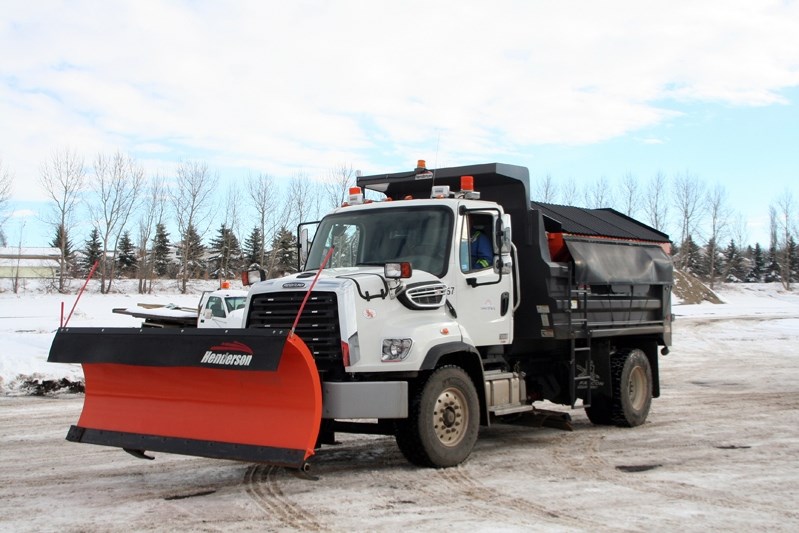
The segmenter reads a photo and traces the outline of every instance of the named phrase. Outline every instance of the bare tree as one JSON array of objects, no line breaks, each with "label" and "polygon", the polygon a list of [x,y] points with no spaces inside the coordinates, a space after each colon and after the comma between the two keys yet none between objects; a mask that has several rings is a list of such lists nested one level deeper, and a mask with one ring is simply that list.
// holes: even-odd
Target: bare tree
[{"label": "bare tree", "polygon": [[639,185],[637,179],[631,172],[626,172],[622,178],[619,185],[620,196],[623,212],[626,216],[634,217],[639,207]]},{"label": "bare tree", "polygon": [[718,273],[718,262],[717,260],[721,250],[720,245],[722,240],[726,238],[731,215],[730,209],[728,206],[728,197],[726,189],[720,184],[718,184],[708,192],[706,196],[706,201],[709,225],[708,228],[709,233],[706,250],[708,257],[708,275],[710,282],[710,288],[713,290]]},{"label": "bare tree", "polygon": [[180,164],[177,169],[175,184],[170,191],[170,195],[181,240],[180,248],[181,256],[180,289],[182,293],[186,293],[190,270],[190,261],[192,257],[194,243],[191,238],[195,234],[200,240],[207,231],[211,222],[212,196],[217,178],[210,173],[205,162],[188,161]]},{"label": "bare tree", "polygon": [[[272,180],[270,175],[262,173],[257,175],[249,177],[247,183],[247,193],[249,197],[251,206],[255,209],[258,220],[258,226],[265,244],[266,243],[267,227],[275,218],[279,198],[277,196],[277,189]],[[265,246],[262,246],[260,252],[259,264],[263,269],[265,266]]]},{"label": "bare tree", "polygon": [[74,214],[80,194],[83,190],[86,172],[83,158],[73,151],[67,148],[60,151],[54,151],[41,167],[40,172],[40,184],[53,204],[51,213],[48,221],[59,232],[60,252],[58,290],[64,293],[67,264],[67,251],[68,235],[72,227]]},{"label": "bare tree", "polygon": [[286,222],[286,227],[293,231],[299,223],[313,219],[318,218],[319,202],[319,196],[315,186],[316,184],[308,174],[303,172],[296,172],[291,179],[289,185],[286,204],[287,212],[280,218]]},{"label": "bare tree", "polygon": [[540,201],[546,203],[553,203],[556,201],[557,193],[557,186],[552,176],[548,173],[541,179],[536,182],[535,191],[534,193],[536,201]]},{"label": "bare tree", "polygon": [[144,170],[129,156],[118,151],[111,156],[98,154],[93,166],[94,174],[90,181],[91,196],[88,206],[93,222],[98,229],[103,248],[100,263],[101,292],[106,293],[110,290],[113,280],[119,239],[127,224],[130,217],[136,206],[144,181]]},{"label": "bare tree", "polygon": [[659,230],[665,232],[669,210],[668,193],[668,185],[666,175],[659,170],[648,183],[645,198],[644,208],[648,223],[653,227]]},{"label": "bare tree", "polygon": [[746,246],[749,241],[749,237],[748,222],[746,218],[743,214],[737,212],[733,217],[730,227],[730,234],[732,239],[742,247]]},{"label": "bare tree", "polygon": [[138,293],[144,294],[152,291],[152,281],[154,270],[148,247],[156,226],[163,221],[165,206],[165,201],[168,194],[164,180],[160,175],[155,175],[149,181],[145,188],[145,193],[143,197],[138,224]]},{"label": "bare tree", "polygon": [[[696,176],[687,171],[685,173],[678,175],[674,181],[673,199],[679,215],[680,233],[680,246],[683,251],[689,239],[694,233],[704,215],[704,185]],[[687,267],[688,254],[683,252],[679,267],[683,268]]]},{"label": "bare tree", "polygon": [[[271,241],[265,236],[265,242],[274,242],[276,238],[288,230],[293,233],[300,223],[316,220],[319,214],[319,190],[310,176],[303,172],[296,172],[291,179],[285,197],[285,202],[282,210],[276,221],[276,231],[271,234]],[[277,264],[279,248],[273,245],[267,264],[267,270],[271,272],[276,268]]]},{"label": "bare tree", "polygon": [[772,206],[772,219],[776,226],[773,231],[775,236],[775,247],[777,251],[777,258],[780,270],[780,275],[783,286],[787,290],[791,290],[792,267],[791,260],[792,244],[795,240],[796,230],[795,214],[796,210],[795,202],[792,192],[786,188],[776,200],[774,206]]},{"label": "bare tree", "polygon": [[5,223],[10,215],[4,212],[11,196],[12,188],[13,176],[4,165],[2,159],[0,159],[0,245],[5,246],[6,244],[6,239],[3,227]]},{"label": "bare tree", "polygon": [[573,177],[569,177],[560,187],[560,193],[561,201],[566,205],[577,205],[579,200],[578,187],[576,181]]},{"label": "bare tree", "polygon": [[584,198],[585,207],[590,208],[604,208],[613,204],[613,197],[611,188],[607,177],[602,176],[590,186],[586,188]]},{"label": "bare tree", "polygon": [[225,199],[225,211],[223,217],[223,222],[228,229],[229,227],[241,242],[241,220],[242,202],[240,190],[236,181],[229,183]]},{"label": "bare tree", "polygon": [[339,207],[347,199],[350,187],[354,185],[355,172],[351,165],[342,163],[337,165],[329,171],[327,179],[323,184],[325,197],[327,206],[331,209]]}]

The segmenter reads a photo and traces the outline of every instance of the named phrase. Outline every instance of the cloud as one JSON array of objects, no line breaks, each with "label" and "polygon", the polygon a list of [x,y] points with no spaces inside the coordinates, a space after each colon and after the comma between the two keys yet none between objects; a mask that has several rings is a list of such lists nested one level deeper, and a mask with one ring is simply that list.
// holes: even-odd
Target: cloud
[{"label": "cloud", "polygon": [[38,212],[28,209],[20,209],[12,211],[9,215],[9,218],[18,219],[25,219],[38,216]]},{"label": "cloud", "polygon": [[401,2],[174,2],[73,2],[59,5],[12,1],[0,28],[0,48],[17,52],[0,56],[0,155],[23,184],[16,194],[35,199],[39,163],[54,149],[70,145],[91,159],[99,151],[127,150],[143,159],[150,169],[168,168],[171,161],[200,157],[214,166],[284,174],[302,168],[313,174],[343,161],[368,170],[386,160],[411,163],[420,155],[439,153],[439,161],[467,162],[495,154],[516,153],[536,144],[593,144],[673,120],[684,103],[709,102],[740,106],[782,104],[781,90],[799,84],[799,5],[795,2],[755,2],[731,1],[642,3],[633,1],[540,3],[520,1]]}]

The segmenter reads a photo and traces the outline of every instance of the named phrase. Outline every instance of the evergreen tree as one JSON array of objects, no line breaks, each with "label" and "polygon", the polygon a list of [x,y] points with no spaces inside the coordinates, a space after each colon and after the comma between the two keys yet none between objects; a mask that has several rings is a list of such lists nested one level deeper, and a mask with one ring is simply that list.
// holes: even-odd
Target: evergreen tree
[{"label": "evergreen tree", "polygon": [[711,290],[715,283],[724,271],[726,266],[724,261],[724,257],[719,247],[712,237],[700,253],[701,268],[701,272],[695,272],[696,275],[706,278],[709,282]]},{"label": "evergreen tree", "polygon": [[289,273],[296,272],[297,260],[297,245],[296,238],[287,228],[283,227],[278,232],[272,242],[272,253],[274,257],[273,266],[269,273],[269,278],[278,277]]},{"label": "evergreen tree", "polygon": [[758,283],[763,281],[765,269],[765,257],[762,249],[759,243],[756,243],[751,255],[752,261],[752,266],[749,272],[746,276],[746,281],[752,283]]},{"label": "evergreen tree", "polygon": [[730,241],[724,252],[725,276],[725,280],[731,282],[739,282],[743,281],[746,275],[744,267],[744,258],[741,252],[733,240]]},{"label": "evergreen tree", "polygon": [[184,239],[184,245],[178,246],[178,256],[182,259],[183,250],[186,250],[186,262],[189,278],[197,278],[207,269],[203,257],[205,248],[195,227],[190,225],[187,229]]},{"label": "evergreen tree", "polygon": [[769,249],[767,261],[764,271],[763,281],[768,283],[781,281],[780,269],[776,247],[773,244]]},{"label": "evergreen tree", "polygon": [[682,264],[687,271],[700,278],[707,274],[705,267],[703,255],[701,249],[693,240],[692,236],[688,235],[685,241],[682,245],[679,253],[680,257],[679,264]]},{"label": "evergreen tree", "polygon": [[236,277],[241,266],[242,259],[242,255],[238,239],[232,230],[223,223],[219,229],[216,236],[211,242],[210,249],[212,254],[209,260],[216,276],[216,277],[228,279],[232,277]]},{"label": "evergreen tree", "polygon": [[88,273],[96,262],[101,260],[103,252],[103,249],[99,234],[99,230],[95,226],[92,230],[88,239],[84,243],[85,245],[82,251],[84,256],[80,263],[81,268],[84,273]]},{"label": "evergreen tree", "polygon": [[57,248],[63,252],[63,264],[61,268],[63,268],[65,272],[73,272],[75,265],[75,260],[73,246],[66,229],[60,224],[56,229],[56,231],[53,239],[50,243],[50,247]]},{"label": "evergreen tree", "polygon": [[799,281],[799,253],[796,241],[793,236],[790,236],[786,245],[787,249],[786,255],[788,259],[788,269],[791,283]]},{"label": "evergreen tree", "polygon": [[119,242],[119,247],[117,259],[117,264],[120,275],[131,275],[135,273],[138,261],[135,248],[131,239],[129,231],[126,230],[122,235]]},{"label": "evergreen tree", "polygon": [[152,253],[152,262],[155,273],[159,276],[164,276],[168,273],[170,248],[169,235],[164,224],[158,222],[153,240]]},{"label": "evergreen tree", "polygon": [[244,244],[244,258],[247,264],[246,266],[254,266],[262,267],[259,263],[264,244],[263,236],[259,227],[254,227],[252,231],[245,241]]}]

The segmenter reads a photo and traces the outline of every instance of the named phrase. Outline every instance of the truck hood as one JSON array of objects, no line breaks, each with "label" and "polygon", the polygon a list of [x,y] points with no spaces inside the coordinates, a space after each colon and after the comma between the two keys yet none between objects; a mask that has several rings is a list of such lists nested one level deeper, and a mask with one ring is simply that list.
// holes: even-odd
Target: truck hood
[{"label": "truck hood", "polygon": [[[359,287],[362,294],[376,295],[390,287],[396,287],[396,281],[388,280],[384,277],[384,268],[376,266],[364,266],[360,267],[336,268],[324,269],[319,277],[315,290],[333,290],[337,287],[354,284]],[[279,290],[307,290],[312,284],[317,271],[309,271],[256,283],[251,290],[253,293],[268,292]],[[414,270],[411,277],[400,281],[405,285],[416,284],[414,283],[440,281],[439,278],[425,271],[419,270]]]}]

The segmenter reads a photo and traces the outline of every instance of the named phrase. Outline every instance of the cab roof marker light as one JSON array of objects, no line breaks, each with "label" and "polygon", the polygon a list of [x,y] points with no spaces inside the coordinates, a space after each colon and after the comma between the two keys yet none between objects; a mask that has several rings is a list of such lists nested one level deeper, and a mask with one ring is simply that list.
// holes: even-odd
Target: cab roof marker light
[{"label": "cab roof marker light", "polygon": [[364,204],[364,196],[362,192],[361,188],[356,186],[356,187],[349,187],[348,205],[353,205]]},{"label": "cab roof marker light", "polygon": [[461,176],[460,183],[462,196],[467,199],[478,200],[480,199],[480,193],[474,190],[474,177],[470,175]]},{"label": "cab roof marker light", "polygon": [[450,189],[448,185],[439,185],[437,186],[433,186],[431,192],[431,198],[435,199],[450,198]]}]

